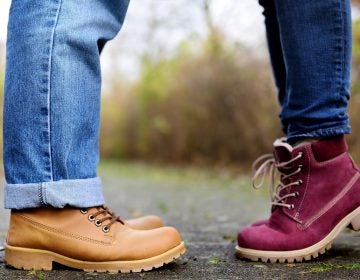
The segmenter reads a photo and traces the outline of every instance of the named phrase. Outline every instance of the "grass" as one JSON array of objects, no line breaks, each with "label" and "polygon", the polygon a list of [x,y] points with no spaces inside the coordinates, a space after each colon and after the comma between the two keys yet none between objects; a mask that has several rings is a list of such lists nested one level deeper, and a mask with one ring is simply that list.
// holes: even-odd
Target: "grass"
[{"label": "grass", "polygon": [[110,178],[118,177],[130,179],[136,179],[154,182],[187,185],[213,185],[225,187],[239,186],[250,189],[250,182],[248,174],[242,174],[240,170],[235,168],[229,168],[231,169],[215,167],[213,168],[208,167],[188,166],[169,166],[137,162],[128,162],[104,161],[99,166],[99,174],[105,177]]},{"label": "grass", "polygon": [[360,263],[349,262],[349,263],[340,264],[322,263],[321,263],[317,266],[309,267],[308,270],[309,272],[316,273],[320,273],[330,271],[336,269],[347,269],[349,270],[360,269]]},{"label": "grass", "polygon": [[39,272],[34,269],[30,271],[29,274],[30,275],[35,277],[35,279],[40,280],[45,280],[45,277],[43,273]]},{"label": "grass", "polygon": [[165,214],[169,212],[169,208],[167,204],[163,201],[159,201],[158,204],[158,206],[159,210],[163,213],[161,214]]},{"label": "grass", "polygon": [[219,258],[219,256],[215,256],[217,255],[214,256],[213,255],[209,261],[210,264],[214,265],[218,265],[225,264],[226,262],[226,261]]}]

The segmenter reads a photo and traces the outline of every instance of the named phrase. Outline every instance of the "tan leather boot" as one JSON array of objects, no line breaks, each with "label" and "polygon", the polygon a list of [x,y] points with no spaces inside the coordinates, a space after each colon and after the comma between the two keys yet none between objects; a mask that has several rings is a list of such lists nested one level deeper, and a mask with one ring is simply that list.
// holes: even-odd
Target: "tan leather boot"
[{"label": "tan leather boot", "polygon": [[141,230],[147,230],[159,228],[164,226],[164,222],[163,221],[160,217],[153,215],[146,215],[148,216],[143,216],[138,218],[130,219],[125,220],[124,222],[129,226],[134,229]]},{"label": "tan leather boot", "polygon": [[53,262],[57,262],[66,266],[86,271],[111,272],[137,272],[150,270],[161,266],[172,261],[185,252],[185,247],[177,230],[171,227],[165,227],[149,230],[134,230],[119,219],[116,215],[104,206],[85,210],[70,208],[59,209],[49,208],[43,208],[21,211],[15,210],[11,211],[10,226],[8,232],[5,249],[5,264],[20,269],[51,270]]}]

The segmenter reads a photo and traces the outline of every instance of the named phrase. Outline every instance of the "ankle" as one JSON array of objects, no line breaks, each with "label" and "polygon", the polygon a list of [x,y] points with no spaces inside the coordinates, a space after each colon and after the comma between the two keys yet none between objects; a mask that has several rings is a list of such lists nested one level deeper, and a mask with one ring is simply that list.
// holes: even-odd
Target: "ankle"
[{"label": "ankle", "polygon": [[345,152],[347,152],[348,148],[344,135],[337,135],[339,136],[327,137],[313,137],[298,139],[294,139],[297,141],[288,141],[293,148],[297,148],[303,145],[310,144],[315,158],[318,162],[322,162],[333,158]]},{"label": "ankle", "polygon": [[312,143],[323,139],[325,138],[315,137],[306,137],[308,138],[295,139],[297,140],[293,142],[289,141],[289,144],[294,148],[305,144]]}]

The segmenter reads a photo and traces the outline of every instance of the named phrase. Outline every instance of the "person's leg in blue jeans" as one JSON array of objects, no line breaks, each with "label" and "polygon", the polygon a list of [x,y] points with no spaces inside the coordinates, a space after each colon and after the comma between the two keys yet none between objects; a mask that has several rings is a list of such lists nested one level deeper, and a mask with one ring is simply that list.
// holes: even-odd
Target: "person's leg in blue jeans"
[{"label": "person's leg in blue jeans", "polygon": [[[4,161],[6,182],[5,189],[5,207],[11,209],[11,220],[7,238],[6,263],[17,268],[33,269],[51,269],[53,261],[82,269],[105,271],[138,271],[152,269],[179,256],[185,250],[176,229],[166,227],[147,230],[136,230],[104,206],[101,181],[95,172],[99,159],[98,146],[101,80],[99,55],[106,42],[114,37],[122,26],[129,2],[128,0],[105,1],[97,0],[84,0],[80,1],[62,0],[43,1],[39,0],[13,0],[10,11],[8,30],[4,109]],[[135,222],[134,227],[142,228],[157,227],[153,225],[140,225]]]},{"label": "person's leg in blue jeans", "polygon": [[274,177],[275,171],[280,174],[279,183],[272,191],[272,213],[268,220],[259,222],[241,230],[238,236],[237,255],[254,260],[288,262],[308,260],[325,252],[342,229],[349,225],[356,230],[360,230],[360,173],[347,151],[347,146],[343,135],[350,132],[349,120],[347,110],[350,92],[351,46],[351,15],[350,0],[321,0],[317,1],[305,0],[261,0],[260,4],[264,7],[264,11],[269,49],[281,107],[280,117],[286,138],[277,139],[274,143],[274,157],[263,157],[264,161],[254,176],[263,176],[269,170]]}]

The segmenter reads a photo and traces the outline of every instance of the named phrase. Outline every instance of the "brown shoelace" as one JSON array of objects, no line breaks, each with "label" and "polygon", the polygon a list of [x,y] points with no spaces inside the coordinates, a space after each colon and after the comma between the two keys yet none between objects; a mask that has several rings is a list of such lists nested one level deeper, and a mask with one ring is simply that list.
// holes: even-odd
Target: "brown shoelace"
[{"label": "brown shoelace", "polygon": [[[107,207],[104,205],[98,207],[96,207],[97,211],[97,212],[93,213],[88,216],[89,221],[94,222],[95,225],[99,227],[102,226],[103,222],[108,221],[109,221],[107,224],[102,227],[102,229],[105,233],[109,232],[111,227],[114,223],[119,222],[124,225],[125,224],[121,217],[117,215]],[[88,213],[88,209],[80,209],[81,213],[86,214]],[[96,217],[102,216],[102,218],[100,219]]]}]

